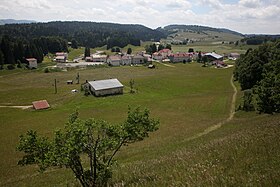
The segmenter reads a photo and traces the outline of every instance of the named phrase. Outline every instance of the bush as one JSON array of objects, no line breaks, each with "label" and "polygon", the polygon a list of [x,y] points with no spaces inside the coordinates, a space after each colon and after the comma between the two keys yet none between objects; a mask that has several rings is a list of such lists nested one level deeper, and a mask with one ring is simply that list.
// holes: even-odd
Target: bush
[{"label": "bush", "polygon": [[244,92],[243,99],[243,103],[242,110],[247,111],[253,111],[255,110],[253,102],[253,95],[252,90],[248,89],[250,90],[245,90]]},{"label": "bush", "polygon": [[50,73],[49,68],[45,68],[44,71],[44,73],[49,73],[49,71]]},{"label": "bush", "polygon": [[8,70],[12,70],[16,68],[15,67],[13,64],[9,64],[7,67]]}]

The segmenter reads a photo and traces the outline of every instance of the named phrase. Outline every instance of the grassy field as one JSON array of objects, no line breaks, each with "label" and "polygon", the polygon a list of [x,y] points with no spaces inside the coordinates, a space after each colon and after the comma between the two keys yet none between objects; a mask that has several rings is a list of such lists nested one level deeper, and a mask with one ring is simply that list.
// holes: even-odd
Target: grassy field
[{"label": "grassy field", "polygon": [[[150,109],[152,116],[160,119],[160,129],[145,140],[123,148],[118,156],[118,161],[111,184],[117,186],[177,186],[192,185],[197,186],[206,185],[265,184],[270,185],[279,183],[279,137],[280,132],[279,127],[280,116],[257,115],[253,113],[238,113],[234,120],[214,132],[194,140],[188,139],[227,118],[229,114],[233,90],[230,81],[233,69],[202,68],[200,64],[194,63],[190,64],[177,64],[172,68],[157,64],[157,69],[149,69],[145,67],[123,67],[76,70],[61,72],[44,73],[40,70],[34,71],[0,71],[0,105],[29,105],[36,100],[47,99],[52,107],[48,110],[39,111],[4,108],[0,108],[0,139],[1,151],[0,186],[74,186],[78,184],[69,170],[52,168],[45,173],[38,173],[36,166],[21,167],[16,164],[22,155],[15,150],[20,135],[31,129],[36,130],[42,135],[51,136],[54,130],[63,127],[69,114],[78,108],[82,118],[93,117],[106,120],[113,123],[120,123],[125,119],[128,106],[141,106]],[[98,98],[92,96],[86,97],[80,93],[72,94],[71,89],[80,89],[80,85],[67,85],[66,81],[74,78],[79,71],[81,82],[88,80],[95,80],[109,78],[118,78],[125,86],[125,93],[122,95]],[[134,79],[137,93],[132,95],[128,93],[130,79]],[[54,94],[53,80],[58,79],[58,93]]]}]

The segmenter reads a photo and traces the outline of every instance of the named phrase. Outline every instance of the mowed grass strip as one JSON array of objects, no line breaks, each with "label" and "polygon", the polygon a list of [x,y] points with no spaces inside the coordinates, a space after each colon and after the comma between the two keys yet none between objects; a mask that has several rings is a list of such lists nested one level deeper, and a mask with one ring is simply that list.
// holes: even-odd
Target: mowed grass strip
[{"label": "mowed grass strip", "polygon": [[[214,125],[228,116],[233,91],[230,82],[232,69],[219,70],[212,68],[202,68],[200,64],[194,63],[190,64],[176,64],[174,68],[158,65],[156,69],[149,69],[145,67],[124,67],[75,70],[64,72],[45,73],[38,71],[27,72],[5,76],[0,79],[1,90],[0,105],[30,105],[32,101],[44,99],[48,100],[52,108],[45,111],[40,111],[0,108],[0,127],[1,153],[0,186],[37,186],[41,184],[48,186],[65,186],[75,182],[69,170],[60,171],[56,170],[41,174],[37,174],[37,168],[32,166],[24,167],[17,166],[17,162],[22,155],[15,150],[20,135],[30,129],[37,130],[40,135],[51,136],[53,131],[58,128],[62,128],[67,120],[67,116],[77,108],[82,118],[93,117],[106,120],[113,123],[120,123],[125,119],[128,106],[140,106],[149,108],[152,116],[160,119],[160,129],[154,133],[146,140],[124,148],[118,156],[119,164],[132,164],[139,161],[152,160],[182,149],[189,145],[184,141],[197,133],[202,132],[208,127]],[[124,95],[97,98],[92,96],[86,97],[81,93],[72,94],[71,89],[80,89],[80,85],[76,84],[70,85],[65,84],[67,80],[74,80],[78,72],[80,76],[80,82],[110,78],[117,78],[126,86]],[[130,78],[135,80],[135,87],[138,91],[134,94],[128,94]],[[58,80],[58,93],[54,95],[54,79]],[[116,179],[121,178],[121,172]]]}]

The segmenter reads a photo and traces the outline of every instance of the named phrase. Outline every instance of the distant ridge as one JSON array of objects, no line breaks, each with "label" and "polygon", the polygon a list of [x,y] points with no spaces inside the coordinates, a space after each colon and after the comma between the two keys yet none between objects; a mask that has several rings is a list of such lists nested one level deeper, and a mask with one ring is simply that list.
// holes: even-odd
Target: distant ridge
[{"label": "distant ridge", "polygon": [[32,23],[36,23],[36,21],[30,20],[22,20],[8,19],[0,19],[0,25],[11,24],[25,24]]},{"label": "distant ridge", "polygon": [[192,25],[183,25],[171,24],[173,25],[169,25],[162,28],[158,28],[159,31],[164,32],[168,35],[173,33],[179,30],[184,31],[202,32],[211,31],[215,32],[219,32],[231,34],[239,36],[244,36],[243,34],[238,32],[223,28],[215,28],[206,26]]}]

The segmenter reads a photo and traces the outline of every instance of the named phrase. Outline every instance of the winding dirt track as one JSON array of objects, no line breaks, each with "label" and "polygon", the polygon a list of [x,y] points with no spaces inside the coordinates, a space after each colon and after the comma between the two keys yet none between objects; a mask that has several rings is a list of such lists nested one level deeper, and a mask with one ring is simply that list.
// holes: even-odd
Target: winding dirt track
[{"label": "winding dirt track", "polygon": [[233,77],[232,75],[230,82],[231,85],[234,91],[232,98],[231,104],[230,111],[228,118],[227,118],[224,120],[220,122],[219,123],[209,127],[202,132],[190,137],[190,138],[187,139],[187,141],[195,139],[208,134],[213,131],[218,129],[224,124],[232,120],[234,116],[235,112],[235,106],[237,93],[237,89],[233,82]]}]

